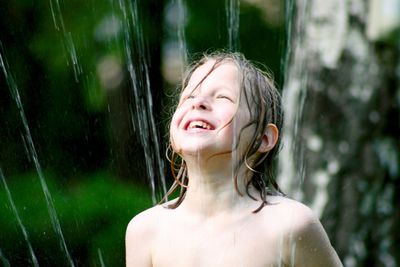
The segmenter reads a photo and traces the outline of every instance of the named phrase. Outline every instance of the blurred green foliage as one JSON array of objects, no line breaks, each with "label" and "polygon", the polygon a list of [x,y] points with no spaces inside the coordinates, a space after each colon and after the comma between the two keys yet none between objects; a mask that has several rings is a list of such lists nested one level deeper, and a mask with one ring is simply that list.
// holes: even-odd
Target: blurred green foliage
[{"label": "blurred green foliage", "polygon": [[[136,214],[152,205],[149,188],[142,185],[124,183],[107,173],[94,173],[83,179],[78,177],[67,185],[63,183],[52,174],[45,174],[47,184],[57,211],[67,246],[72,257],[79,266],[100,266],[99,252],[106,266],[122,266],[124,262],[124,239],[125,229],[133,214]],[[9,190],[22,222],[27,231],[31,245],[40,265],[55,266],[65,266],[68,260],[60,246],[60,241],[52,227],[46,203],[40,183],[36,173],[30,173],[22,176],[7,177]],[[10,266],[29,266],[30,257],[27,244],[24,239],[16,218],[5,190],[0,190],[1,211],[0,216],[0,241],[2,252],[10,262]]]}]

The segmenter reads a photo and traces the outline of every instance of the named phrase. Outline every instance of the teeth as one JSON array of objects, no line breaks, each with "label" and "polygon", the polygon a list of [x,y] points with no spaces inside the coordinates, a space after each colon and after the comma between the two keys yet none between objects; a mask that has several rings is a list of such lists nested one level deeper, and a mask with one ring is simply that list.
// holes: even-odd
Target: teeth
[{"label": "teeth", "polygon": [[208,124],[202,121],[191,121],[189,125],[188,124],[188,129],[199,128],[210,130],[211,130],[211,126]]}]

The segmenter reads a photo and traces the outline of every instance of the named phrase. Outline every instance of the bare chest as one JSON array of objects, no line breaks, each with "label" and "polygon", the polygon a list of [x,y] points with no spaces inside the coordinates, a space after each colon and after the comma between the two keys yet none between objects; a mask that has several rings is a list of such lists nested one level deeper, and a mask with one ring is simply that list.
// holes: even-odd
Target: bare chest
[{"label": "bare chest", "polygon": [[284,266],[282,256],[282,237],[249,222],[250,223],[230,225],[223,227],[203,226],[195,227],[190,227],[183,225],[164,225],[157,238],[152,255],[153,267],[173,266],[211,267],[216,266],[220,267],[227,266],[233,267],[237,266],[256,267]]}]

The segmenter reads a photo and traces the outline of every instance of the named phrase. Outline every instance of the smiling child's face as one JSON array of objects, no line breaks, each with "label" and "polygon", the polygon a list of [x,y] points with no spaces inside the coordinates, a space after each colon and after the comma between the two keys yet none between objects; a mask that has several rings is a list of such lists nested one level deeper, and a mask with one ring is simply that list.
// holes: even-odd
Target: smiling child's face
[{"label": "smiling child's face", "polygon": [[[186,88],[182,92],[179,104],[174,114],[171,122],[170,131],[171,141],[173,149],[183,157],[189,155],[201,157],[209,157],[224,154],[229,155],[233,148],[234,140],[239,134],[241,128],[248,122],[250,117],[248,109],[239,104],[240,98],[240,86],[237,66],[233,62],[225,61],[219,63],[210,74],[209,72],[215,64],[215,60],[210,60],[198,67],[193,73]],[[240,138],[241,148],[243,141],[247,140],[246,134]]]}]

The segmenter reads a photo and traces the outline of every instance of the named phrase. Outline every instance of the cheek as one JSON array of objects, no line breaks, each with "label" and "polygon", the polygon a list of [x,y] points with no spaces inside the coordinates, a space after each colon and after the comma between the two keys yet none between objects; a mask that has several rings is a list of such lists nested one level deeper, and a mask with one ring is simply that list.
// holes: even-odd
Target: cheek
[{"label": "cheek", "polygon": [[185,108],[183,107],[178,107],[175,111],[172,117],[171,122],[170,128],[175,127],[179,127],[183,119],[185,111]]},{"label": "cheek", "polygon": [[178,138],[176,133],[177,133],[176,129],[173,129],[171,126],[170,131],[170,143],[172,150],[176,153],[180,154],[181,148],[177,145],[178,144],[174,141]]},{"label": "cheek", "polygon": [[172,117],[169,129],[170,141],[172,149],[176,152],[178,152],[179,148],[176,146],[176,142],[173,140],[175,140],[180,137],[178,137],[179,126],[183,118],[180,111],[178,110],[176,110]]},{"label": "cheek", "polygon": [[178,153],[179,149],[176,145],[174,141],[174,138],[172,134],[171,134],[170,138],[170,142],[172,150],[176,153]]}]

